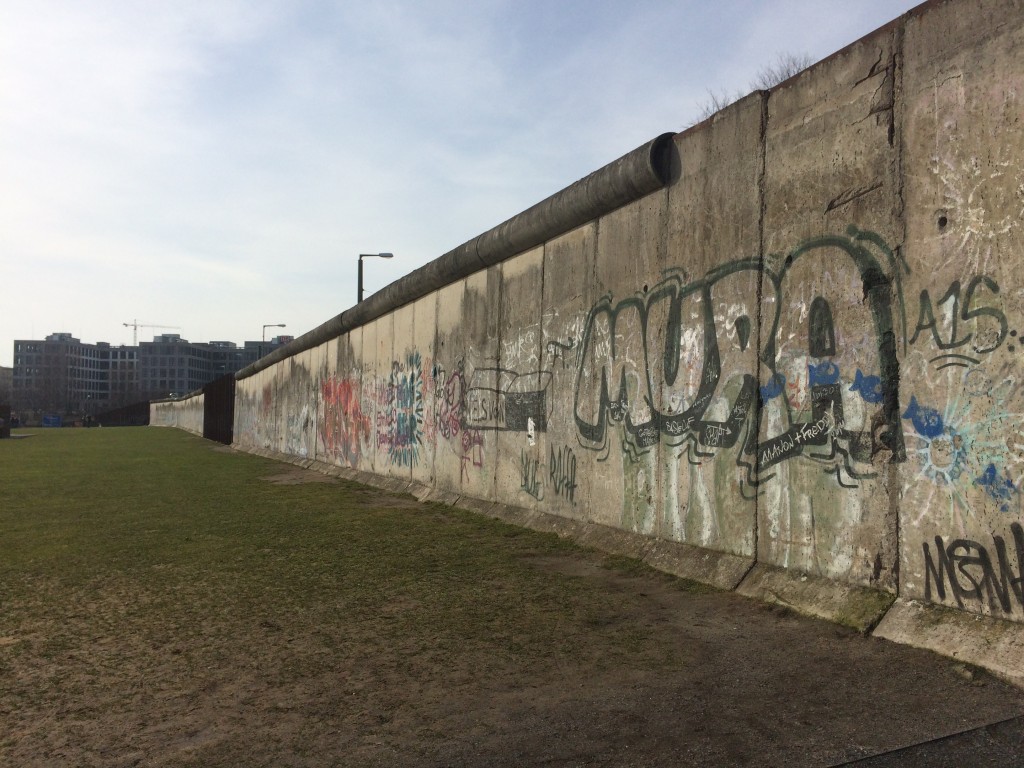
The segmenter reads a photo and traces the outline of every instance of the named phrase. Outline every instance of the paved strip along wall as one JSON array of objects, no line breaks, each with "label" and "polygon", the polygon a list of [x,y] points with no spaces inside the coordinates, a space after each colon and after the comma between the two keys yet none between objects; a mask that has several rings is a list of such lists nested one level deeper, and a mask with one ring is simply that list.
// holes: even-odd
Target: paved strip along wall
[{"label": "paved strip along wall", "polygon": [[[238,375],[234,432],[236,447],[361,472],[475,508],[515,510],[520,520],[599,539],[665,568],[868,628],[890,637],[954,652],[1021,680],[1024,609],[1024,269],[1024,6],[1015,0],[929,2],[770,91],[750,95],[682,134],[663,136],[547,201],[459,248]],[[989,653],[958,635],[968,614],[984,615]],[[946,612],[921,614],[925,604],[954,608]]]}]

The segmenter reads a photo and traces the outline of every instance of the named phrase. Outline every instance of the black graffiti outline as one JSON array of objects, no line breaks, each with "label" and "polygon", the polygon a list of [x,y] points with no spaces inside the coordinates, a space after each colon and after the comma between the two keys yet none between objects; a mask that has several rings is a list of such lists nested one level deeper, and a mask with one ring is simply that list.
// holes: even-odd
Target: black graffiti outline
[{"label": "black graffiti outline", "polygon": [[[944,294],[935,304],[941,305],[952,299],[952,310],[948,315],[951,320],[948,341],[944,341],[940,335],[937,321],[928,289],[922,289],[919,298],[919,311],[917,323],[909,343],[914,344],[923,331],[929,331],[933,341],[940,350],[956,349],[970,342],[976,332],[970,332],[958,339],[957,334],[958,321],[966,322],[984,317],[990,317],[999,325],[999,331],[995,342],[988,346],[972,347],[976,354],[983,355],[991,353],[1001,346],[1007,337],[1009,330],[1006,315],[998,308],[987,306],[973,306],[977,288],[982,285],[995,295],[999,295],[1000,287],[995,280],[985,275],[976,275],[971,279],[963,293],[963,302],[961,306],[961,282],[955,279]],[[972,360],[965,356],[950,355],[941,357],[955,357]]]},{"label": "black graffiti outline", "polygon": [[[958,538],[946,545],[940,535],[935,536],[936,560],[932,559],[929,543],[922,541],[925,570],[925,599],[932,602],[932,584],[933,580],[939,603],[946,600],[947,581],[951,593],[959,608],[963,610],[965,601],[987,602],[992,611],[1001,609],[1005,613],[1013,613],[1013,597],[1020,608],[1024,611],[1024,530],[1020,523],[1014,522],[1009,527],[1013,540],[1017,563],[1017,572],[1015,577],[1004,537],[992,533],[998,574],[991,555],[985,546],[973,540]],[[965,587],[962,579],[969,583],[970,588]],[[981,569],[980,575],[970,569]]]},{"label": "black graffiti outline", "polygon": [[[808,240],[790,252],[777,272],[766,267],[763,259],[742,259],[718,266],[699,279],[684,283],[681,275],[673,271],[644,296],[630,296],[613,305],[610,293],[601,298],[589,312],[579,348],[574,404],[578,443],[587,450],[606,450],[610,423],[621,424],[636,452],[645,452],[664,439],[669,445],[692,442],[692,450],[702,455],[701,445],[716,451],[734,447],[748,418],[758,423],[763,405],[754,375],[742,373],[740,389],[725,422],[701,419],[718,388],[721,375],[718,336],[713,314],[711,290],[718,281],[742,271],[754,271],[781,297],[785,278],[792,265],[805,255],[829,247],[845,252],[861,276],[865,303],[869,308],[878,342],[880,407],[869,433],[857,434],[844,426],[841,396],[813,397],[811,422],[797,422],[788,401],[782,398],[791,427],[787,431],[759,443],[756,429],[748,429],[738,455],[753,454],[754,462],[736,462],[747,470],[747,483],[757,486],[762,471],[792,456],[803,454],[805,446],[829,447],[829,453],[816,456],[842,457],[844,469],[854,480],[871,475],[857,472],[850,458],[871,460],[879,452],[888,451],[891,462],[905,461],[906,454],[899,414],[899,371],[892,303],[904,312],[899,274],[906,266],[878,235],[850,226],[846,235],[826,235]],[[659,413],[653,399],[648,321],[653,307],[664,301],[670,302],[662,364],[666,385],[672,386],[678,373],[682,301],[697,292],[703,304],[702,326],[704,362],[696,393],[688,408],[678,414]],[[581,392],[590,390],[584,380],[586,364],[595,346],[594,335],[601,321],[607,324],[608,361],[594,366],[600,369],[595,420],[581,415]],[[643,360],[640,365],[616,359],[616,321],[625,312],[635,313],[643,341]],[[776,341],[781,315],[781,301],[774,301],[774,314],[761,320],[767,342],[756,357],[775,378],[776,374]],[[639,425],[632,420],[627,366],[644,369],[640,389],[633,397],[641,397],[651,417]],[[890,277],[868,245],[877,247],[888,261]],[[611,383],[607,372],[620,368],[618,382]],[[831,409],[831,427],[825,430],[826,407]],[[838,444],[843,439],[857,456]],[[819,426],[808,433],[808,424]]]},{"label": "black graffiti outline", "polygon": [[567,499],[570,503],[575,504],[575,493],[578,486],[577,479],[577,459],[570,446],[563,446],[556,451],[553,445],[549,447],[548,475],[550,484],[556,495]]},{"label": "black graffiti outline", "polygon": [[547,341],[545,345],[545,350],[548,356],[551,358],[552,362],[557,361],[561,362],[563,369],[568,367],[566,361],[567,353],[576,349],[576,340],[570,337],[567,343],[554,340]]},{"label": "black graffiti outline", "polygon": [[[548,419],[548,392],[553,376],[551,372],[544,369],[523,373],[499,366],[476,367],[463,394],[462,427],[487,431],[510,432],[527,432],[532,418],[534,432],[546,432]],[[519,382],[528,382],[535,377],[537,387],[533,389],[516,389]],[[483,380],[492,376],[494,384]]]},{"label": "black graffiti outline", "polygon": [[543,486],[538,476],[543,477],[540,473],[540,460],[531,457],[525,449],[521,449],[520,467],[521,489],[528,494],[539,501],[544,499],[544,495]]}]

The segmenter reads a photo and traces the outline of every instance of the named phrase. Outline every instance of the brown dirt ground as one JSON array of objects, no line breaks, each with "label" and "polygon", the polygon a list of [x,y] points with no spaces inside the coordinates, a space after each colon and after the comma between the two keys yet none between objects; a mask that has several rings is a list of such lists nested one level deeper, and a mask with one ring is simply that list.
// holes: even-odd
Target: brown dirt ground
[{"label": "brown dirt ground", "polygon": [[[606,568],[601,553],[578,552],[530,559],[538,570],[574,574],[630,599],[597,621],[646,627],[662,642],[675,644],[690,662],[669,673],[644,664],[612,666],[565,662],[552,671],[493,656],[445,655],[443,666],[423,657],[399,664],[400,652],[351,658],[320,635],[261,620],[248,630],[208,635],[204,667],[187,664],[181,646],[139,647],[140,638],[105,632],[92,647],[91,679],[76,679],[72,660],[61,679],[69,694],[62,706],[27,707],[2,726],[13,737],[0,752],[0,764],[15,766],[689,766],[825,766],[933,738],[1024,713],[1024,693],[978,671],[920,650],[897,646],[728,593],[683,591],[669,577]],[[330,663],[310,666],[318,672],[281,684],[273,670],[296,659],[320,660],[331,653]],[[271,482],[323,482],[323,474],[285,467]],[[46,669],[17,669],[17,674],[47,680]],[[85,688],[104,692],[86,701],[73,694]],[[584,660],[601,651],[596,647],[579,649]],[[391,496],[387,503],[415,504]]]}]

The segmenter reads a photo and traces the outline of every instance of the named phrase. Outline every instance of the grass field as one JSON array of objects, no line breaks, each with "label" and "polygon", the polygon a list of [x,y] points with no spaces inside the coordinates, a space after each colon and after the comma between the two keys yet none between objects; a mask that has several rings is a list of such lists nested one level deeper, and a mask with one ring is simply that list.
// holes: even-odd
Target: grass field
[{"label": "grass field", "polygon": [[487,766],[826,765],[1020,714],[1022,692],[925,652],[892,645],[780,609],[672,579],[628,560],[579,549],[564,541],[458,510],[426,504],[231,450],[169,428],[41,430],[26,439],[0,441],[0,766]]},{"label": "grass field", "polygon": [[[101,765],[158,749],[167,761],[234,764],[252,748],[253,733],[234,733],[229,725],[251,706],[265,710],[266,764],[288,764],[282,756],[329,749],[322,739],[333,733],[357,742],[401,711],[404,702],[471,678],[503,674],[512,663],[540,675],[566,664],[596,669],[623,662],[671,666],[679,660],[676,648],[651,642],[643,626],[612,620],[616,599],[591,580],[543,567],[547,556],[572,554],[572,544],[468,513],[386,494],[346,482],[272,482],[294,468],[227,450],[175,429],[38,430],[32,437],[0,442],[3,494],[0,519],[0,720],[19,727],[0,730],[0,755],[24,760],[73,757],[72,763]],[[323,704],[319,729],[303,716],[305,733],[281,732],[297,696]],[[187,716],[189,704],[215,707],[207,716],[228,718],[215,734]]]}]

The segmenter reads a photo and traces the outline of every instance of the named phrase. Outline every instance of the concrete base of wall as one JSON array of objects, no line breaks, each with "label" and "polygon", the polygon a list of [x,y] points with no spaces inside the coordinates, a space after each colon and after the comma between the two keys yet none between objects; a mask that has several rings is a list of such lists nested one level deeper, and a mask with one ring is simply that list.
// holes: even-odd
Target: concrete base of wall
[{"label": "concrete base of wall", "polygon": [[740,594],[767,602],[787,606],[800,613],[854,628],[862,633],[868,633],[877,625],[895,600],[895,595],[875,589],[846,585],[826,579],[792,572],[756,563],[736,591]]},{"label": "concrete base of wall", "polygon": [[391,478],[264,450],[245,451],[395,493],[409,493],[422,502],[438,503],[471,511],[516,525],[569,538],[585,547],[641,560],[657,570],[770,603],[786,606],[796,612],[854,628],[861,633],[932,651],[984,669],[1016,685],[1024,687],[1024,625],[894,597],[891,593],[865,587],[851,586],[754,562],[753,559],[658,539],[584,521],[570,519],[470,497],[404,480]]},{"label": "concrete base of wall", "polygon": [[929,650],[987,670],[1012,683],[1024,688],[1024,625],[911,600],[898,599],[885,615],[873,633],[877,637]]},{"label": "concrete base of wall", "polygon": [[574,520],[500,504],[481,507],[472,498],[460,497],[453,506],[480,512],[507,522],[571,539],[582,546],[639,560],[658,570],[682,578],[710,585],[723,590],[734,590],[754,564],[752,559],[669,541],[661,540],[586,521]]}]

